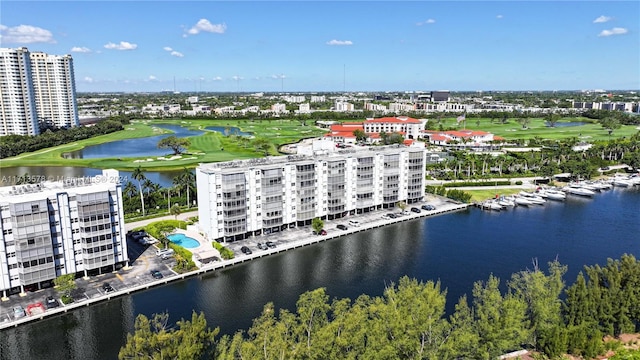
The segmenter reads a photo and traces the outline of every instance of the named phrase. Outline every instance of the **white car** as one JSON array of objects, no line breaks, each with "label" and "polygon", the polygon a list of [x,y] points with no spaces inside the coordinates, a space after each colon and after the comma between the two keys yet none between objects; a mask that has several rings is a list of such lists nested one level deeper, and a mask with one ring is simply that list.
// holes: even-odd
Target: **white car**
[{"label": "white car", "polygon": [[351,226],[358,227],[360,226],[360,223],[357,221],[353,220],[349,220],[348,224]]}]

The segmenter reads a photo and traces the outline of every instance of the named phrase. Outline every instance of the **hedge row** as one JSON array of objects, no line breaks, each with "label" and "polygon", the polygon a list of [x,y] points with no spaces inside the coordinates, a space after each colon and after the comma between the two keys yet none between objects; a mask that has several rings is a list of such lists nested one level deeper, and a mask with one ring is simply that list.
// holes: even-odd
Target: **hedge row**
[{"label": "hedge row", "polygon": [[471,182],[453,182],[444,184],[443,186],[448,188],[455,187],[462,187],[485,186],[498,186],[511,185],[511,182],[508,180],[504,180],[500,181],[493,181]]},{"label": "hedge row", "polygon": [[225,260],[233,259],[234,255],[233,251],[219,243],[215,241],[212,242],[213,247],[219,251],[222,258]]}]

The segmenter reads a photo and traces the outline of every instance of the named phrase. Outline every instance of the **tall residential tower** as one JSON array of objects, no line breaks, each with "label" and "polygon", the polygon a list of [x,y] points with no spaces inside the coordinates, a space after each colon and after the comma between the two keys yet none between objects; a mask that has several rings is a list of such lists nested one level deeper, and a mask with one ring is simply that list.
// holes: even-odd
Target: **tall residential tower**
[{"label": "tall residential tower", "polygon": [[39,131],[35,100],[35,96],[32,79],[31,62],[28,49],[23,47],[18,49],[0,48],[0,136],[12,134],[23,135],[37,135]]},{"label": "tall residential tower", "polygon": [[25,135],[38,135],[40,123],[59,127],[73,127],[79,125],[76,97],[73,64],[73,58],[69,55],[58,56],[37,52],[30,53],[26,47],[16,49],[0,48],[0,136],[12,134]]}]

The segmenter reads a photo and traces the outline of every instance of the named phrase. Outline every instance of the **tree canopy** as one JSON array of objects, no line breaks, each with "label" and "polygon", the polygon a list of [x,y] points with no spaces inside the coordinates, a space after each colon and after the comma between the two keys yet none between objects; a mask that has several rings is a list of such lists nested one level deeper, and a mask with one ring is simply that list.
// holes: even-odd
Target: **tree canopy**
[{"label": "tree canopy", "polygon": [[183,153],[191,144],[189,138],[179,138],[173,135],[162,139],[158,142],[158,148],[171,148],[175,155]]}]

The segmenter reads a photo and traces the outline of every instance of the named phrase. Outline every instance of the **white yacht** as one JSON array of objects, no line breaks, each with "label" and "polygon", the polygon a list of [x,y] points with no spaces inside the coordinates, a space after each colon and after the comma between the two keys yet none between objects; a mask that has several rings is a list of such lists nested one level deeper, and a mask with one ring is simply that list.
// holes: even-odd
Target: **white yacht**
[{"label": "white yacht", "polygon": [[575,187],[567,186],[563,188],[563,192],[564,191],[569,194],[592,197],[595,193],[594,191],[581,187]]},{"label": "white yacht", "polygon": [[558,190],[552,189],[544,189],[542,190],[538,190],[541,195],[541,197],[543,193],[548,199],[553,200],[562,201],[566,200],[566,194],[563,192]]},{"label": "white yacht", "polygon": [[517,205],[526,206],[533,205],[533,201],[532,203],[528,198],[520,196],[514,197],[515,200],[514,200]]}]

